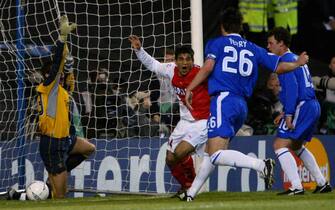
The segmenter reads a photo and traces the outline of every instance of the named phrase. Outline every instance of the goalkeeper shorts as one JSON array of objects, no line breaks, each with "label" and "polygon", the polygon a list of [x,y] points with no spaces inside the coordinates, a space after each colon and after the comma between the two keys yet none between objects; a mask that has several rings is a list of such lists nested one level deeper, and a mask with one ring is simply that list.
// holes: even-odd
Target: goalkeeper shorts
[{"label": "goalkeeper shorts", "polygon": [[59,139],[57,138],[50,137],[45,135],[41,135],[39,147],[40,153],[40,155],[48,173],[54,174],[58,174],[64,172],[62,171],[66,171],[66,161],[68,157],[69,152],[72,151],[73,148],[76,142],[76,138],[75,136],[71,136]]}]

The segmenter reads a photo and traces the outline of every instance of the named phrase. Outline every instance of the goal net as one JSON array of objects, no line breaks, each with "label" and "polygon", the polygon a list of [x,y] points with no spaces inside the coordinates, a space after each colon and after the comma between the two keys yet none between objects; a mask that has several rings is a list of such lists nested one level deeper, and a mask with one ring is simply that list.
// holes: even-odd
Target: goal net
[{"label": "goal net", "polygon": [[[140,37],[144,48],[148,53],[159,60],[163,60],[164,54],[167,48],[174,49],[179,44],[191,44],[190,1],[176,0],[167,1],[159,0],[130,0],[108,1],[86,0],[2,0],[0,4],[0,174],[0,191],[5,191],[9,186],[16,185],[21,189],[34,179],[45,180],[47,175],[38,152],[39,137],[37,132],[36,85],[42,81],[39,71],[46,62],[51,61],[56,41],[59,35],[58,22],[61,15],[66,14],[70,21],[78,24],[77,30],[68,37],[68,46],[74,61],[73,67],[76,79],[75,91],[72,96],[77,105],[77,110],[74,114],[77,134],[88,138],[97,146],[97,152],[70,173],[69,180],[69,187],[77,190],[86,189],[93,191],[151,192],[163,193],[176,191],[178,187],[164,163],[167,135],[173,126],[171,121],[163,123],[159,120],[160,106],[160,84],[158,78],[148,70],[137,60],[128,40],[129,35],[134,34]],[[144,113],[134,112],[133,100],[139,91],[143,95],[149,93],[153,105]],[[171,108],[166,114],[171,118],[175,112]]]}]

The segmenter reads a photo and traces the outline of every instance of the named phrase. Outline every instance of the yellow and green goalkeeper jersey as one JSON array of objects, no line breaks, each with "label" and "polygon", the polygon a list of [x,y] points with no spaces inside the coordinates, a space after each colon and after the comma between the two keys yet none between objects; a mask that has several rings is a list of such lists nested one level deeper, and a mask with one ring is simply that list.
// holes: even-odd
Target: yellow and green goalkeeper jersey
[{"label": "yellow and green goalkeeper jersey", "polygon": [[38,100],[39,122],[39,127],[42,135],[46,135],[55,138],[63,138],[69,136],[70,124],[69,114],[70,104],[70,100],[68,92],[60,85],[61,74],[63,70],[64,66],[64,59],[68,53],[68,49],[66,44],[60,41],[57,41],[57,47],[52,66],[47,79],[41,84],[37,87],[37,91],[39,95]]}]

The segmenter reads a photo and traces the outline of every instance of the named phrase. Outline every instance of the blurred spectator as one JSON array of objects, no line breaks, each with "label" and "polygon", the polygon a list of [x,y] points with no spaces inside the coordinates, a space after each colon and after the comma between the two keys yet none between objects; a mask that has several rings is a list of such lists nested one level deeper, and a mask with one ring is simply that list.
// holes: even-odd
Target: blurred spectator
[{"label": "blurred spectator", "polygon": [[[174,94],[174,90],[172,87],[171,82],[168,78],[157,75],[158,78],[160,83],[160,92],[159,103],[161,118],[161,122],[165,123],[167,125],[172,129],[176,125],[179,120],[179,104],[175,92]],[[175,61],[175,57],[174,50],[169,48],[167,48],[165,52],[164,59],[164,63],[176,62]]]},{"label": "blurred spectator", "polygon": [[136,135],[130,131],[133,130],[127,128],[132,128],[137,126],[137,121],[133,116],[136,114],[132,107],[130,107],[127,103],[126,91],[124,88],[125,81],[124,82],[122,78],[118,79],[114,79],[112,86],[112,91],[113,95],[111,95],[107,101],[107,111],[110,122],[107,127],[112,130],[113,134],[116,138],[124,138]]},{"label": "blurred spectator", "polygon": [[111,89],[108,84],[108,71],[105,69],[100,69],[90,73],[90,77],[92,84],[90,88],[90,92],[92,97],[92,111],[90,112],[90,116],[88,120],[87,134],[88,138],[106,138],[110,136],[110,132],[106,129],[108,128],[108,123],[107,104],[112,104],[111,98],[109,96],[113,94]]},{"label": "blurred spectator", "polygon": [[280,86],[277,74],[271,73],[266,83],[266,86],[256,91],[249,102],[249,108],[250,110],[247,123],[249,125],[254,129],[254,135],[274,134],[276,130],[275,126],[272,121],[279,115],[282,109],[282,105],[279,101],[278,95],[279,97]]},{"label": "blurred spectator", "polygon": [[329,66],[329,70],[327,75],[322,77],[313,77],[313,82],[316,87],[316,91],[321,107],[321,116],[319,122],[319,132],[322,134],[335,134],[335,89],[333,83],[335,83],[335,56],[333,56],[330,61]]},{"label": "blurred spectator", "polygon": [[140,91],[132,95],[129,99],[129,106],[132,107],[135,112],[135,115],[129,117],[133,120],[131,121],[136,121],[135,125],[137,126],[128,128],[131,129],[129,132],[130,137],[131,136],[141,136],[145,137],[152,136],[165,136],[169,135],[169,130],[165,124],[161,124],[159,123],[160,119],[159,118],[158,120],[156,115],[156,119],[151,119],[151,117],[149,113],[149,110],[152,105],[150,97],[150,92],[144,92]]},{"label": "blurred spectator", "polygon": [[84,133],[86,133],[86,137],[88,138],[92,138],[95,136],[93,135],[88,136],[88,126],[89,120],[91,116],[93,108],[92,97],[92,95],[90,91],[88,86],[91,85],[91,81],[89,80],[85,81],[87,82],[86,85],[77,85],[79,86],[78,90],[79,88],[78,94],[76,95],[78,102],[79,107],[79,112],[81,115],[81,122],[83,126],[84,130]]}]

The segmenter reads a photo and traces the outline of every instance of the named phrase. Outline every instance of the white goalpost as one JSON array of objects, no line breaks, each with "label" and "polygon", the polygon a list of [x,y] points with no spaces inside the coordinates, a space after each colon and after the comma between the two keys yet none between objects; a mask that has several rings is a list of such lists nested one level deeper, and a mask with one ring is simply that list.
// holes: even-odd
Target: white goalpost
[{"label": "white goalpost", "polygon": [[[42,81],[39,71],[44,64],[51,61],[54,46],[59,34],[58,21],[61,15],[66,14],[71,22],[77,23],[78,27],[69,37],[68,42],[69,49],[74,61],[73,67],[76,78],[76,87],[72,96],[78,107],[75,120],[77,134],[89,138],[97,147],[97,152],[70,173],[69,184],[74,191],[93,192],[113,192],[166,193],[178,190],[178,184],[171,176],[164,160],[168,133],[161,133],[161,122],[152,125],[152,119],[141,125],[141,119],[150,118],[159,112],[159,83],[157,77],[143,66],[135,57],[127,37],[132,34],[137,35],[141,38],[144,49],[155,58],[162,60],[166,49],[184,44],[193,46],[197,65],[203,63],[202,25],[201,0],[192,1],[176,0],[167,1],[161,0],[128,0],[108,1],[86,0],[2,0],[0,4],[0,175],[0,191],[5,191],[10,186],[15,185],[22,189],[34,179],[45,180],[47,176],[39,155],[38,148],[39,139],[37,126],[36,95],[35,86]],[[144,115],[136,115],[131,108],[131,98],[135,93],[150,91],[153,105]],[[81,192],[74,195],[81,196]]]}]

